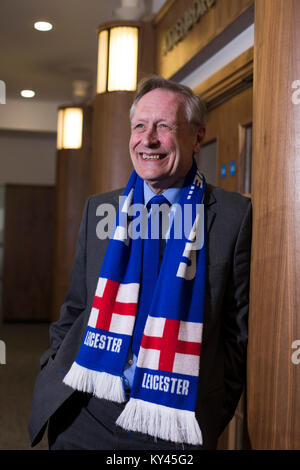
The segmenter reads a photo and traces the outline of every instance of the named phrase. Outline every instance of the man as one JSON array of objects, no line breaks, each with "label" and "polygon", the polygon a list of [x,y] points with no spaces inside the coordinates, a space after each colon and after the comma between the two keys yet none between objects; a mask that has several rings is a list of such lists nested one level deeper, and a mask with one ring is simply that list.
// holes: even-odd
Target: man
[{"label": "man", "polygon": [[[135,169],[125,189],[116,224],[110,240],[101,240],[96,234],[99,219],[96,215],[97,207],[109,202],[118,208],[118,198],[124,191],[116,191],[91,197],[85,207],[69,291],[62,307],[60,319],[50,327],[51,348],[41,358],[42,370],[37,378],[29,428],[32,446],[39,442],[49,419],[49,449],[164,449],[215,449],[220,434],[232,417],[241,394],[245,377],[251,229],[251,204],[248,198],[210,186],[198,170],[192,156],[201,149],[205,132],[203,103],[190,89],[158,77],[153,77],[140,83],[131,111],[130,155]],[[165,244],[154,238],[148,230],[146,236],[133,236],[135,216],[134,207],[147,208],[146,220],[152,230],[152,218],[157,211],[154,196],[165,197],[157,203],[176,207]],[[180,214],[182,232],[179,237],[174,227]]]}]

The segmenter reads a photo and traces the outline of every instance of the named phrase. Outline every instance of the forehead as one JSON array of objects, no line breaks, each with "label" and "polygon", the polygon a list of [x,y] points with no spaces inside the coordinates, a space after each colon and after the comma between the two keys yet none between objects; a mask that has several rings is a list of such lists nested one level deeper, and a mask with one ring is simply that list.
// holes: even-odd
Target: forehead
[{"label": "forehead", "polygon": [[161,119],[163,118],[175,120],[180,116],[182,120],[184,110],[185,100],[183,96],[179,93],[164,89],[154,89],[147,93],[137,102],[133,115],[133,119],[140,118],[155,118]]}]

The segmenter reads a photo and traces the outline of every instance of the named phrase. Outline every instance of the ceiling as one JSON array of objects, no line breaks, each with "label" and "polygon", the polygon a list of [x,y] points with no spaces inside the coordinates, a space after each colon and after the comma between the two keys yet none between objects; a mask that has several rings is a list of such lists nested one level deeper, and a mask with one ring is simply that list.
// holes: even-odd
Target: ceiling
[{"label": "ceiling", "polygon": [[[15,99],[22,100],[19,93],[23,89],[32,89],[37,93],[33,100],[38,101],[67,102],[73,98],[72,84],[73,80],[86,80],[90,82],[90,94],[95,90],[97,59],[97,38],[96,33],[99,25],[117,18],[113,10],[121,6],[121,0],[0,0],[0,79],[6,83],[6,100]],[[160,8],[164,1],[141,0],[148,17]],[[45,20],[53,23],[53,29],[48,32],[37,32],[33,27],[34,21]]]}]

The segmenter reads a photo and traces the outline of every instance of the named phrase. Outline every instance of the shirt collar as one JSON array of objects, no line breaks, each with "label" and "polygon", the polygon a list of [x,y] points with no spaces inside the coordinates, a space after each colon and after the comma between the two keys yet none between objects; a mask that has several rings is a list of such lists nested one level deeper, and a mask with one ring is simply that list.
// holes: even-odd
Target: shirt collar
[{"label": "shirt collar", "polygon": [[[184,182],[184,178],[183,178],[176,183],[176,187],[171,187],[167,189],[162,193],[165,198],[167,199],[170,204],[171,205],[177,202],[179,198],[182,187]],[[153,192],[145,181],[144,182],[144,204],[147,205],[150,200],[155,196],[157,195],[157,194]]]}]

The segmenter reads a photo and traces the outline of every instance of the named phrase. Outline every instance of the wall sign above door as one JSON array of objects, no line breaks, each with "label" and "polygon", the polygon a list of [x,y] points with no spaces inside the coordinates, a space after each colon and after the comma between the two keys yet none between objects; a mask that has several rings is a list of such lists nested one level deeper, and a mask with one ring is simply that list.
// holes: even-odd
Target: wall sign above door
[{"label": "wall sign above door", "polygon": [[164,44],[163,55],[165,55],[180,41],[187,35],[189,31],[211,7],[215,5],[216,0],[194,0],[192,6],[185,11],[182,17],[178,19],[174,25],[169,29],[165,37]]}]

